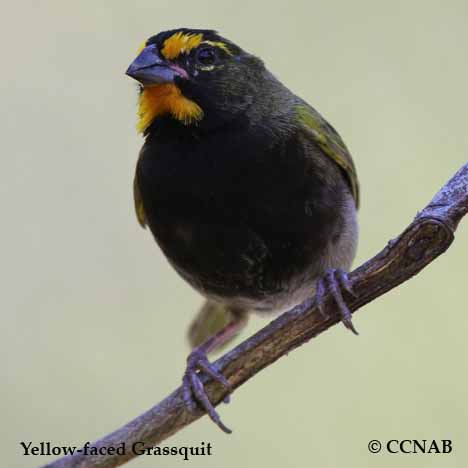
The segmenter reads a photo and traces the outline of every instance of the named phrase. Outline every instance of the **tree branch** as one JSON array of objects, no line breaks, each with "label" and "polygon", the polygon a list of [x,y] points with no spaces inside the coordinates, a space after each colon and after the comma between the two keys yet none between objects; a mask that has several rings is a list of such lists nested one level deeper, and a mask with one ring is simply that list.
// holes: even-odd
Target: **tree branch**
[{"label": "tree branch", "polygon": [[[412,277],[446,250],[452,243],[455,231],[461,218],[468,213],[468,162],[454,176],[435,196],[429,204],[416,217],[403,233],[393,240],[378,254],[352,272],[350,278],[356,297],[346,295],[346,300],[351,312],[356,310]],[[216,361],[215,365],[221,370],[233,388],[237,388],[265,367],[340,321],[334,302],[328,295],[325,299],[328,317],[322,316],[315,307],[313,298],[285,313]],[[200,410],[194,413],[189,412],[183,402],[181,386],[155,406],[114,432],[93,443],[91,447],[118,447],[125,443],[125,454],[89,455],[77,454],[59,459],[46,465],[47,468],[110,468],[118,466],[135,457],[131,447],[136,442],[143,442],[147,448],[154,446],[205,414]],[[209,381],[206,386],[210,400],[218,405],[227,393],[219,384]]]}]

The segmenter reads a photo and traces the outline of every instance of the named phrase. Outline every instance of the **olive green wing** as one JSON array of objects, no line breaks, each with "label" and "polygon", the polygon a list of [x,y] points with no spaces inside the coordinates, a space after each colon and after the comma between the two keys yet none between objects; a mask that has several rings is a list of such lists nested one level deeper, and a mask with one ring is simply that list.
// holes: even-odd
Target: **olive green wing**
[{"label": "olive green wing", "polygon": [[142,228],[146,228],[147,222],[140,190],[138,182],[137,170],[136,169],[133,184],[134,206],[137,219]]},{"label": "olive green wing", "polygon": [[308,105],[304,104],[296,107],[297,116],[305,131],[322,150],[328,156],[341,168],[349,184],[357,209],[359,206],[359,185],[356,170],[351,156],[340,136],[330,124],[316,111]]}]

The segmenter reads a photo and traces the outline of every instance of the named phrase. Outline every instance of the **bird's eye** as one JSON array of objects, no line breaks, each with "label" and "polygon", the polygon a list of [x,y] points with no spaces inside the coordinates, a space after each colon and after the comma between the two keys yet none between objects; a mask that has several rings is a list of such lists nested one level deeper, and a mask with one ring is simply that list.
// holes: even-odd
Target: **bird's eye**
[{"label": "bird's eye", "polygon": [[212,48],[203,48],[199,50],[198,51],[196,57],[198,62],[202,65],[206,66],[213,65],[216,61],[216,53],[214,49]]}]

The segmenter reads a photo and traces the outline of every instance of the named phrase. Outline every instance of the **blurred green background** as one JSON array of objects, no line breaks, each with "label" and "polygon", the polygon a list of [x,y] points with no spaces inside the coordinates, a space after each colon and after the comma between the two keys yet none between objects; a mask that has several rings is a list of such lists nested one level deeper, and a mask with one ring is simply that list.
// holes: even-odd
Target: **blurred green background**
[{"label": "blurred green background", "polygon": [[[2,465],[10,468],[39,466],[51,458],[23,456],[19,441],[79,445],[111,431],[156,403],[179,384],[188,350],[184,332],[202,300],[170,268],[148,232],[140,229],[134,217],[131,188],[134,166],[143,139],[135,134],[136,85],[123,74],[142,40],[159,31],[181,26],[213,28],[264,59],[269,68],[287,85],[317,108],[339,130],[354,156],[362,185],[361,234],[356,266],[373,255],[404,228],[446,180],[468,159],[468,3],[464,0],[282,2],[258,1],[177,2],[171,1],[20,1],[3,3],[0,36],[2,75],[0,84],[1,114],[1,274],[0,316]],[[214,455],[184,461],[178,457],[141,457],[128,466],[258,467],[456,467],[467,466],[468,318],[466,299],[468,223],[464,221],[450,250],[414,279],[372,303],[355,316],[358,339],[339,325],[281,360],[239,389],[219,413],[235,433],[227,437],[205,418],[178,433],[166,443],[187,446],[211,441]],[[449,455],[370,455],[366,447],[370,439],[453,439],[454,452]],[[267,323],[254,316],[245,337]]]}]

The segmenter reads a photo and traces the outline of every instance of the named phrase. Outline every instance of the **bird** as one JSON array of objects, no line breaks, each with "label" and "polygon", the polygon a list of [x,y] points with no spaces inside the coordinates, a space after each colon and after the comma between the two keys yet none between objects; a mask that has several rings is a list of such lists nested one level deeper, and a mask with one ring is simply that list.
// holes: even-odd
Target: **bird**
[{"label": "bird", "polygon": [[207,354],[228,344],[246,324],[250,314],[280,314],[314,295],[319,309],[324,314],[324,298],[328,293],[334,300],[344,325],[357,334],[345,298],[347,294],[354,294],[348,274],[357,250],[358,229],[359,185],[355,165],[348,149],[335,129],[310,105],[291,91],[270,72],[262,60],[211,29],[176,28],[148,37],[139,48],[125,74],[138,82],[137,129],[145,138],[136,166],[133,187],[134,202],[137,220],[143,228],[148,227],[167,260],[182,278],[206,299],[189,328],[190,351],[182,380],[183,398],[190,411],[200,406],[223,431],[229,432],[206,394],[201,376],[205,374],[231,391],[229,382],[208,359]]}]

